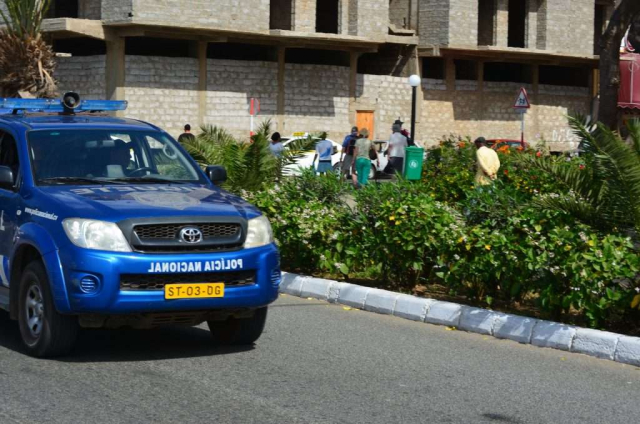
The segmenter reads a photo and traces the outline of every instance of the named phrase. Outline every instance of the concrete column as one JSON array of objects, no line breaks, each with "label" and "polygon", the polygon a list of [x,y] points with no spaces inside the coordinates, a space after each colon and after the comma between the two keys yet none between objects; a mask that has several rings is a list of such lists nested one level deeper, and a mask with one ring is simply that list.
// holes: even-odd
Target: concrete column
[{"label": "concrete column", "polygon": [[277,50],[278,64],[278,75],[277,79],[278,83],[277,108],[277,128],[278,132],[284,132],[285,117],[284,119],[285,113],[285,55],[286,51],[285,47],[281,46]]},{"label": "concrete column", "polygon": [[495,26],[494,32],[494,36],[496,37],[494,44],[499,47],[507,47],[508,45],[508,0],[496,0],[496,18],[494,22]]},{"label": "concrete column", "polygon": [[410,12],[409,13],[409,29],[415,30],[417,35],[419,35],[419,10],[418,8],[419,4],[419,0],[409,0],[410,3],[409,8]]},{"label": "concrete column", "polygon": [[199,67],[198,86],[198,99],[199,103],[198,112],[198,121],[201,128],[205,123],[206,109],[207,105],[206,101],[208,72],[207,65],[207,52],[208,42],[204,41],[199,41],[198,43],[197,54]]},{"label": "concrete column", "polygon": [[527,0],[527,14],[525,24],[526,24],[525,35],[525,48],[532,49],[537,48],[537,41],[538,33],[537,22],[538,24],[537,8],[538,0]]},{"label": "concrete column", "polygon": [[445,78],[447,91],[451,92],[451,93],[455,92],[455,65],[453,57],[446,57],[445,62]]},{"label": "concrete column", "polygon": [[339,7],[340,7],[339,12],[340,17],[339,34],[345,35],[349,35],[349,5],[350,1],[355,1],[353,0],[340,0]]},{"label": "concrete column", "polygon": [[359,52],[350,52],[350,64],[349,87],[349,118],[351,126],[356,125],[356,105],[357,97],[357,65],[360,54]]},{"label": "concrete column", "polygon": [[[106,44],[106,98],[112,100],[125,100],[125,37],[112,36],[107,39]],[[124,116],[123,111],[117,111],[115,116]]]},{"label": "concrete column", "polygon": [[484,61],[477,61],[477,82],[478,100],[476,114],[477,114],[477,118],[480,123],[481,128],[481,133],[484,134],[486,133],[484,126],[484,113],[485,109],[484,100]]}]

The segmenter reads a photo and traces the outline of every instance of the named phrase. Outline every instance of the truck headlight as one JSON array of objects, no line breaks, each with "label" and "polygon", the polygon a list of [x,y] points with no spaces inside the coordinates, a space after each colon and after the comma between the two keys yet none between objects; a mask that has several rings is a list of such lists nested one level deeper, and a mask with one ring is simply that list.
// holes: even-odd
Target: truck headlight
[{"label": "truck headlight", "polygon": [[74,245],[84,248],[120,252],[131,252],[131,249],[119,227],[115,223],[88,219],[73,218],[69,218],[62,221],[65,232]]},{"label": "truck headlight", "polygon": [[248,220],[247,236],[244,244],[244,248],[251,248],[258,247],[270,244],[273,242],[273,233],[268,219],[263,215],[258,217]]}]

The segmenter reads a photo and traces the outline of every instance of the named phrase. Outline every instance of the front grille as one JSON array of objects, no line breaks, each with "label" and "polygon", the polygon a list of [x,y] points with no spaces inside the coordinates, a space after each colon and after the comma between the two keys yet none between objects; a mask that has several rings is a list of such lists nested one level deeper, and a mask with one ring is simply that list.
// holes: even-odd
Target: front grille
[{"label": "front grille", "polygon": [[194,227],[198,228],[202,231],[204,240],[210,239],[232,237],[237,235],[240,230],[240,224],[224,223],[199,223],[194,225],[182,224],[161,224],[141,225],[135,226],[134,230],[136,234],[141,241],[149,240],[168,239],[176,239],[181,229],[187,227]]},{"label": "front grille", "polygon": [[163,290],[166,284],[193,283],[224,283],[226,287],[231,287],[246,286],[255,284],[255,271],[240,271],[236,272],[206,273],[178,274],[122,274],[120,280],[120,290]]}]

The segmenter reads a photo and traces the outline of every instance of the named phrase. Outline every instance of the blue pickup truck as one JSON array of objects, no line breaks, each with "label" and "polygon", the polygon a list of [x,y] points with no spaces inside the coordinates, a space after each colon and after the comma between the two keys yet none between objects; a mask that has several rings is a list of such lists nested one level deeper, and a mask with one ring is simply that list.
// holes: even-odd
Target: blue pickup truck
[{"label": "blue pickup truck", "polygon": [[276,299],[281,276],[278,253],[268,219],[253,206],[217,186],[226,180],[226,171],[220,166],[209,166],[203,172],[181,146],[165,132],[150,123],[110,116],[104,112],[126,109],[125,101],[81,100],[76,93],[66,93],[61,100],[1,99],[0,111],[0,304],[18,324],[26,351],[37,358],[67,354],[73,346],[79,328],[152,328],[164,325],[198,325],[206,321],[216,344],[251,344],[261,336],[267,315],[267,305]]}]

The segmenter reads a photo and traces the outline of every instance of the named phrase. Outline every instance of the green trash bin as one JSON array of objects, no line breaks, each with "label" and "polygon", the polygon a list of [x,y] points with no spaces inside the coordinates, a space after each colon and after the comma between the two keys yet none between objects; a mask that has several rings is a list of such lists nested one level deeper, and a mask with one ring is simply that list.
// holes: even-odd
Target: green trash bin
[{"label": "green trash bin", "polygon": [[421,178],[422,169],[424,153],[424,149],[419,147],[411,146],[405,148],[405,157],[404,170],[403,175],[405,179],[410,180],[420,180]]}]

